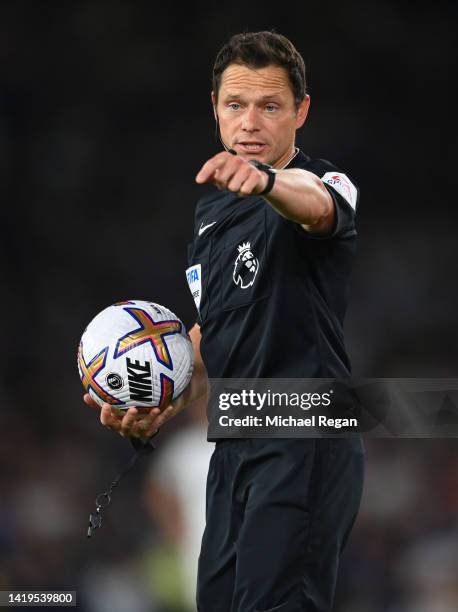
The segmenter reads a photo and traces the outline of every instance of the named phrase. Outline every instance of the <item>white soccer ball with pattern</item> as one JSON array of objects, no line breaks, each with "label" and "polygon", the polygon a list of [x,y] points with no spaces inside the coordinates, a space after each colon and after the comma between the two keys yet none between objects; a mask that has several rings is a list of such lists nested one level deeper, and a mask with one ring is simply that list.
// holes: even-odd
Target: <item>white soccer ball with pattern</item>
[{"label": "white soccer ball with pattern", "polygon": [[194,355],[191,341],[181,320],[164,306],[151,302],[139,300],[132,300],[113,304],[98,314],[88,325],[81,338],[78,353],[78,368],[84,388],[99,405],[107,402],[121,410],[126,410],[131,406],[137,406],[141,412],[147,412],[153,407],[164,408],[181,394],[190,382],[194,365]]}]

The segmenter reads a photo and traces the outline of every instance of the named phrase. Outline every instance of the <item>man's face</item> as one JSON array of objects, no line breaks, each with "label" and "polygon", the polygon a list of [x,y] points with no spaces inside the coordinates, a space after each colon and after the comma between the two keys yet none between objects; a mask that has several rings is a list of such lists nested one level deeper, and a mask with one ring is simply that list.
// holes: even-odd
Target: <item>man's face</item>
[{"label": "man's face", "polygon": [[222,72],[217,103],[215,93],[212,91],[212,100],[219,122],[222,140],[226,146],[235,150],[237,154],[246,159],[255,159],[279,167],[285,164],[294,153],[295,132],[305,121],[310,101],[309,96],[305,97],[298,109],[296,109],[294,96],[287,72],[284,68],[272,65],[258,69],[253,69],[243,65],[231,64]]}]

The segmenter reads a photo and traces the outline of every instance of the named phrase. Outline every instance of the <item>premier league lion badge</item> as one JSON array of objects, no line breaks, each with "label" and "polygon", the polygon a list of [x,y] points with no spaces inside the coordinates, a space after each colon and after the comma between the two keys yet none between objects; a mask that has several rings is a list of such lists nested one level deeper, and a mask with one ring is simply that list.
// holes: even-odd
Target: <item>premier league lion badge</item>
[{"label": "premier league lion badge", "polygon": [[234,283],[242,289],[245,289],[253,285],[255,279],[259,268],[259,262],[252,252],[250,242],[237,246],[238,255],[234,263],[233,279]]}]

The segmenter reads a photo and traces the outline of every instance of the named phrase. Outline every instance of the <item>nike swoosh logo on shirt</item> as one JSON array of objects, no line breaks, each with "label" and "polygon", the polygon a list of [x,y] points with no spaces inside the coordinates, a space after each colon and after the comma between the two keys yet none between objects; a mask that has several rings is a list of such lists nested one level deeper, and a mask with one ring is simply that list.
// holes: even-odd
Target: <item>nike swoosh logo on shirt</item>
[{"label": "nike swoosh logo on shirt", "polygon": [[201,226],[198,231],[198,234],[199,236],[203,234],[205,231],[207,229],[217,223],[215,222],[217,221],[213,222],[204,226],[201,223]]}]

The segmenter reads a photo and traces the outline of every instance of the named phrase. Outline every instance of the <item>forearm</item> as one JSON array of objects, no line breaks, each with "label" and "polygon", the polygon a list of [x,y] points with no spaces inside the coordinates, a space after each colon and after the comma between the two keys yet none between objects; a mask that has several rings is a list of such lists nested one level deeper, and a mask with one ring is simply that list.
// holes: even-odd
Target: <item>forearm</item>
[{"label": "forearm", "polygon": [[265,197],[273,208],[281,215],[300,224],[308,226],[318,226],[331,216],[333,207],[332,199],[322,181],[314,174],[305,170],[293,168],[295,169],[281,170],[277,171],[273,188]]},{"label": "forearm", "polygon": [[200,343],[201,337],[200,328],[196,323],[189,333],[193,346],[195,360],[193,374],[190,382],[185,390],[172,404],[177,410],[178,413],[189,404],[206,395],[208,391],[208,378],[207,371],[202,359],[200,351]]},{"label": "forearm", "polygon": [[177,413],[193,402],[205,396],[208,392],[208,376],[205,367],[196,362],[191,380],[189,384],[185,390],[177,399],[172,402],[172,406],[175,408],[174,412]]}]

